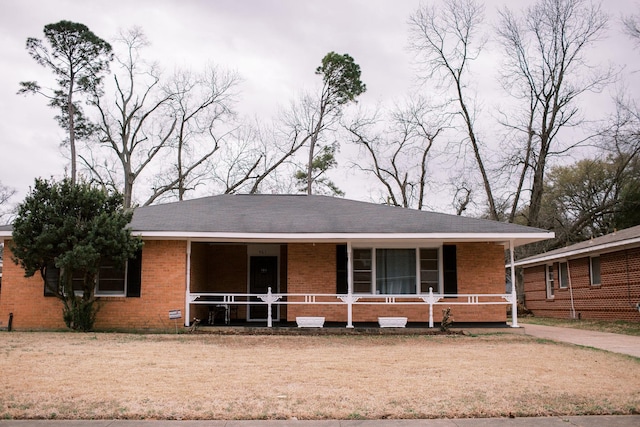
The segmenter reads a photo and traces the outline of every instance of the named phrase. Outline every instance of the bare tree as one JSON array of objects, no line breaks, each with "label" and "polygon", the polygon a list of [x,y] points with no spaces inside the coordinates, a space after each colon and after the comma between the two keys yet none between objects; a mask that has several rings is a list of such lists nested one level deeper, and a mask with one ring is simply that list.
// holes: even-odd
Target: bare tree
[{"label": "bare tree", "polygon": [[5,217],[8,217],[10,215],[11,209],[9,206],[9,200],[15,195],[16,191],[15,189],[9,187],[4,185],[0,182],[0,225],[5,224]]},{"label": "bare tree", "polygon": [[98,174],[100,182],[109,182],[103,175],[120,175],[121,183],[114,184],[123,190],[125,207],[132,206],[133,192],[135,182],[161,151],[167,148],[178,122],[171,105],[175,95],[161,90],[160,83],[160,75],[156,64],[146,64],[140,56],[140,51],[148,44],[144,35],[140,29],[135,28],[121,34],[118,41],[126,47],[124,53],[115,56],[115,62],[120,68],[114,72],[114,99],[96,92],[92,103],[98,110],[99,143],[117,156],[120,170],[115,172],[107,161],[107,171],[100,163],[95,164],[86,156],[81,157],[94,173]]},{"label": "bare tree", "polygon": [[623,17],[623,21],[624,29],[627,34],[631,39],[635,41],[636,45],[640,44],[640,15],[631,15],[629,16]]},{"label": "bare tree", "polygon": [[428,172],[428,163],[434,142],[446,126],[446,122],[436,107],[432,107],[423,99],[409,100],[405,106],[399,106],[382,118],[380,112],[368,118],[359,117],[347,126],[354,142],[363,149],[369,160],[368,164],[356,163],[356,167],[375,176],[385,189],[385,201],[390,205],[423,209],[426,205],[426,197],[430,176]]},{"label": "bare tree", "polygon": [[173,115],[177,120],[176,130],[170,141],[169,162],[172,168],[157,175],[157,182],[153,188],[153,192],[145,204],[150,204],[162,195],[177,193],[178,200],[183,200],[186,192],[208,181],[215,166],[211,162],[212,158],[236,126],[232,121],[235,115],[233,111],[234,90],[240,80],[237,74],[215,66],[208,66],[205,72],[199,75],[189,71],[177,71],[165,88],[166,95],[172,98]]},{"label": "bare tree", "polygon": [[483,156],[481,142],[475,126],[476,114],[472,101],[467,92],[468,69],[471,62],[478,58],[485,41],[478,33],[484,18],[484,7],[472,0],[443,0],[438,6],[430,5],[421,6],[410,18],[411,46],[419,56],[425,68],[423,77],[426,81],[436,76],[441,88],[451,88],[452,105],[455,105],[455,115],[461,119],[465,135],[472,149],[476,165],[481,176],[491,219],[499,219],[491,184]]},{"label": "bare tree", "polygon": [[225,193],[234,193],[243,191],[251,194],[269,192],[294,192],[292,177],[295,170],[300,168],[300,162],[296,161],[296,155],[303,147],[309,143],[311,136],[306,126],[307,122],[300,120],[300,104],[292,103],[288,109],[282,111],[271,123],[256,119],[256,123],[252,125],[246,124],[235,130],[231,135],[232,141],[221,149],[219,158],[214,169],[215,180],[222,186],[221,191]]},{"label": "bare tree", "polygon": [[560,132],[563,128],[579,125],[582,121],[576,99],[586,92],[599,91],[611,78],[611,70],[598,71],[587,62],[584,55],[585,51],[602,36],[607,24],[607,17],[597,6],[582,0],[540,0],[517,18],[507,7],[500,12],[501,21],[497,31],[505,53],[505,66],[503,70],[503,84],[512,95],[521,102],[523,113],[520,118],[507,114],[502,122],[521,135],[522,144],[517,158],[520,164],[519,177],[510,215],[512,222],[517,211],[526,178],[531,180],[531,194],[527,217],[527,225],[538,226],[544,188],[544,178],[550,156],[566,152],[579,143],[562,141]]}]

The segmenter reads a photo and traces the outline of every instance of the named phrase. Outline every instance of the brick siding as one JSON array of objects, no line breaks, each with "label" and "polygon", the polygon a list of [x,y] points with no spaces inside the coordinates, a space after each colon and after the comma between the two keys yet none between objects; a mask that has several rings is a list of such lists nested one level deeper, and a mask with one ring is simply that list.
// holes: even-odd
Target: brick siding
[{"label": "brick siding", "polygon": [[[96,329],[101,330],[167,330],[173,328],[173,321],[167,316],[170,310],[182,310],[185,317],[187,241],[146,240],[142,254],[142,279],[141,296],[137,298],[114,297],[100,298],[100,310],[97,317]],[[43,297],[43,283],[41,277],[24,278],[24,270],[10,261],[4,263],[3,285],[0,291],[0,326],[5,326],[10,312],[14,314],[13,326],[17,329],[63,329],[62,304],[56,297]],[[282,245],[280,253],[280,284],[282,292],[299,293],[336,293],[336,244],[298,244]],[[191,291],[196,292],[246,292],[248,272],[246,245],[210,245],[193,243],[191,259]],[[504,248],[499,245],[484,243],[457,243],[458,293],[504,293]],[[428,322],[428,304],[415,306],[355,305],[353,309],[354,322],[375,322],[379,316],[407,316],[410,322]],[[334,305],[298,305],[280,306],[281,318],[292,321],[298,316],[324,316],[328,321],[347,322],[347,304]],[[470,306],[452,305],[451,310],[455,322],[506,322],[506,305],[482,305]],[[207,319],[207,306],[191,305],[191,317]],[[434,306],[434,320],[438,322],[446,305]],[[239,307],[237,318],[244,319],[246,314],[245,307]],[[5,245],[5,260],[11,259],[10,249]]]},{"label": "brick siding", "polygon": [[[141,296],[137,298],[113,297],[102,297],[98,299],[99,308],[95,328],[99,330],[119,329],[154,330],[169,329],[173,327],[173,321],[168,320],[169,310],[179,309],[184,311],[185,303],[186,241],[145,241],[142,256],[142,279]],[[12,262],[5,262],[3,275],[4,285],[0,292],[0,326],[5,326],[10,312],[14,314],[13,327],[20,330],[39,330],[64,329],[65,325],[62,318],[62,302],[55,297],[43,297],[44,284],[39,274],[29,278],[24,278],[24,271]],[[5,244],[5,259],[11,260],[10,248]]]},{"label": "brick siding", "polygon": [[[288,284],[290,293],[336,293],[336,244],[288,244]],[[505,293],[504,261],[504,248],[499,245],[484,243],[465,243],[457,245],[458,293]],[[379,316],[397,316],[408,317],[408,322],[427,322],[429,315],[428,305],[389,305],[357,304],[353,306],[353,322],[375,322]],[[455,322],[506,322],[506,305],[479,305],[475,306],[451,305],[451,311]],[[328,322],[347,322],[347,305],[289,305],[287,320],[294,321],[296,316],[323,316]],[[442,311],[447,305],[435,305],[434,310],[434,321],[439,322],[442,317]]]},{"label": "brick siding", "polygon": [[640,321],[640,314],[635,307],[640,300],[640,247],[600,255],[601,273],[601,283],[598,287],[590,285],[589,256],[568,260],[571,288],[559,288],[558,273],[558,262],[554,263],[554,298],[547,300],[546,287],[545,266],[535,266],[524,269],[524,278],[525,306],[537,316],[571,319],[571,292],[576,315],[583,319],[617,320]]}]

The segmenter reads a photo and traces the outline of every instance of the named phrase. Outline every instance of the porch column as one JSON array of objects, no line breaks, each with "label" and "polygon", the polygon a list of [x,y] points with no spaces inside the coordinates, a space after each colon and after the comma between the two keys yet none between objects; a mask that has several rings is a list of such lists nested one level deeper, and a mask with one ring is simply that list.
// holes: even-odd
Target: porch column
[{"label": "porch column", "polygon": [[352,317],[353,299],[353,276],[352,253],[352,246],[350,240],[347,243],[347,283],[348,285],[346,303],[347,301],[347,328],[354,328],[353,323]]},{"label": "porch column", "polygon": [[512,327],[514,328],[519,327],[518,323],[517,312],[517,302],[516,281],[515,277],[514,254],[514,245],[513,240],[509,240],[510,255],[511,275],[512,291],[511,289],[512,309]]},{"label": "porch column", "polygon": [[190,284],[191,278],[190,273],[191,267],[190,269],[191,263],[191,240],[187,240],[186,259],[186,284],[185,307],[185,311],[184,324],[187,328],[190,324]]}]

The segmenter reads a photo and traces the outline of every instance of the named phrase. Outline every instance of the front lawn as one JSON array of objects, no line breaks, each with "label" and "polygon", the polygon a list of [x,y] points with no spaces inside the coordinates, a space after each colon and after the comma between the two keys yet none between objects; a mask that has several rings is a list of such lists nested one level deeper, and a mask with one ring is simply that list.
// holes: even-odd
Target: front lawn
[{"label": "front lawn", "polygon": [[432,336],[253,336],[105,334],[0,332],[0,418],[113,419],[290,419],[349,419],[483,417],[595,414],[631,414],[640,411],[640,361],[626,356],[512,334]]}]

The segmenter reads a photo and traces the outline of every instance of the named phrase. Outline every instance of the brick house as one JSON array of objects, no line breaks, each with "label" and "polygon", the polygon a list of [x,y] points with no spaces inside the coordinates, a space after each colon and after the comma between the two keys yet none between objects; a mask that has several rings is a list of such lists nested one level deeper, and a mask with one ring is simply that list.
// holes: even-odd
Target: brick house
[{"label": "brick house", "polygon": [[[100,306],[96,329],[168,329],[174,326],[168,315],[178,316],[187,327],[195,317],[212,324],[291,324],[301,317],[319,318],[349,327],[362,322],[376,322],[381,317],[405,318],[411,323],[440,321],[443,307],[450,307],[456,322],[507,322],[505,305],[515,304],[515,294],[505,294],[504,252],[520,245],[549,238],[554,235],[544,230],[497,222],[320,196],[294,195],[221,195],[210,197],[137,208],[130,227],[145,240],[141,253],[120,272],[106,266],[100,272],[96,287]],[[0,323],[13,313],[13,327],[19,329],[63,328],[60,301],[45,294],[42,277],[25,278],[22,270],[12,262],[6,262],[0,298]],[[11,240],[11,226],[0,227],[0,239]],[[10,245],[5,245],[5,260],[11,259]]]},{"label": "brick house", "polygon": [[583,242],[517,261],[515,265],[522,268],[524,293],[526,307],[536,315],[542,317],[640,321],[639,305],[640,301],[640,226],[636,226]]}]

